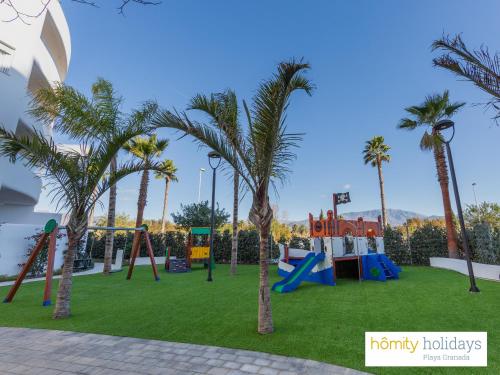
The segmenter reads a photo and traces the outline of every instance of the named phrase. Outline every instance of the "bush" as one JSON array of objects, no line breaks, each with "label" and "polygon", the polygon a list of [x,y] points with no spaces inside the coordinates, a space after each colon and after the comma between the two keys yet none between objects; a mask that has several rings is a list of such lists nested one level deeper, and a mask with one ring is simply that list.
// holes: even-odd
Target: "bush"
[{"label": "bush", "polygon": [[289,245],[291,248],[295,248],[307,250],[310,250],[310,239],[307,237],[297,237],[295,236],[291,238]]},{"label": "bush", "polygon": [[[166,255],[166,247],[171,248],[171,256],[175,256],[179,258],[184,258],[186,248],[187,236],[184,232],[177,231],[173,232],[167,232],[163,235],[160,233],[149,233],[153,249],[154,255],[158,257]],[[238,240],[238,263],[243,264],[258,264],[259,258],[259,236],[257,230],[240,230]],[[214,255],[216,263],[230,263],[232,242],[230,231],[225,231],[222,233],[216,233],[214,239]],[[87,243],[87,252],[91,252],[92,259],[104,259],[105,239],[105,235],[101,233],[100,234],[90,233]],[[129,259],[133,240],[133,232],[124,233],[120,232],[115,233],[113,253],[113,260],[118,249],[124,249],[124,259]],[[273,241],[270,253],[271,260],[279,256],[278,242]],[[148,255],[144,241],[141,241],[140,257],[144,257]]]},{"label": "bush", "polygon": [[468,238],[469,236],[472,255],[472,260],[476,262],[488,264],[500,264],[500,231],[491,227],[491,225],[486,223],[482,223],[480,224],[476,224],[472,229],[468,231]]},{"label": "bush", "polygon": [[397,264],[411,264],[410,254],[407,242],[403,238],[402,233],[398,230],[388,226],[384,233],[384,244],[385,254],[393,261]]}]

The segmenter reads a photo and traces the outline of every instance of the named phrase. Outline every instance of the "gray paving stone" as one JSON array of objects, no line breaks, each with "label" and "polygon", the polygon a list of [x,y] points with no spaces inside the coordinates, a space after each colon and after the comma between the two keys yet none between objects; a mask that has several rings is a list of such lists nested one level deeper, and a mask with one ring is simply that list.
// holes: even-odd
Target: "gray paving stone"
[{"label": "gray paving stone", "polygon": [[230,361],[226,361],[222,366],[231,369],[238,369],[240,368],[242,364],[235,362]]},{"label": "gray paving stone", "polygon": [[0,374],[17,375],[125,375],[129,374],[170,375],[246,375],[250,374],[271,375],[356,375],[367,374],[355,370],[304,359],[274,355],[245,350],[141,339],[59,331],[0,327]]},{"label": "gray paving stone", "polygon": [[248,373],[257,374],[261,367],[250,364],[245,364],[241,367],[241,371],[248,372]]}]

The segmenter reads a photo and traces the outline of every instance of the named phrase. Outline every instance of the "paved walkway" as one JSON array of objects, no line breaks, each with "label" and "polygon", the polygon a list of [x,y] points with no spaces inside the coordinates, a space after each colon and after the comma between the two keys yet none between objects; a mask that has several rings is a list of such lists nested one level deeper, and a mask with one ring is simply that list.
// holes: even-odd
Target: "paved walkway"
[{"label": "paved walkway", "polygon": [[130,374],[193,375],[205,374],[214,375],[246,375],[250,374],[279,375],[309,374],[313,375],[342,374],[347,375],[364,374],[358,371],[314,361],[241,350],[131,338],[48,330],[0,327],[0,374],[52,375],[73,374],[120,375]]}]

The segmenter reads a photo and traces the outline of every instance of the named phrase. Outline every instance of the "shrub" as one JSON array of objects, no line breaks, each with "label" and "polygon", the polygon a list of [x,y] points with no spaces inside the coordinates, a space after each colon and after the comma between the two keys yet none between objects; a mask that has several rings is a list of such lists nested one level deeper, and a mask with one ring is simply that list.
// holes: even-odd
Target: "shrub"
[{"label": "shrub", "polygon": [[410,254],[407,242],[403,238],[402,233],[398,230],[388,226],[384,232],[384,247],[386,255],[393,261],[397,264],[411,264]]},{"label": "shrub", "polygon": [[[174,231],[163,234],[159,233],[149,233],[155,257],[165,256],[166,252],[166,247],[170,247],[171,255],[180,258],[185,258],[187,236],[184,232]],[[243,264],[257,264],[259,259],[259,236],[257,230],[239,230],[238,249],[238,263]],[[228,230],[221,233],[216,233],[214,239],[214,255],[216,263],[230,263],[231,253],[231,234]],[[87,252],[91,252],[92,259],[104,259],[105,235],[100,233],[90,233],[87,243]],[[113,258],[115,258],[117,249],[124,249],[124,259],[129,259],[133,240],[133,232],[124,233],[122,232],[116,232],[114,241]],[[278,244],[273,240],[269,258],[274,259],[279,256],[279,251]],[[141,241],[140,257],[148,256],[144,241]]]}]

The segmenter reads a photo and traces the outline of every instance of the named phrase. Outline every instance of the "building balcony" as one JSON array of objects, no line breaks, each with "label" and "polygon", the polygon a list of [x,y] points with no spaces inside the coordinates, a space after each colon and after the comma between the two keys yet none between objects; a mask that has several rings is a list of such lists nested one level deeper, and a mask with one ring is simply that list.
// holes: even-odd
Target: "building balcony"
[{"label": "building balcony", "polygon": [[26,167],[19,161],[14,164],[10,163],[7,158],[0,158],[0,169],[2,173],[0,176],[0,206],[5,204],[27,206],[34,206],[38,201],[42,185],[41,178]]}]

